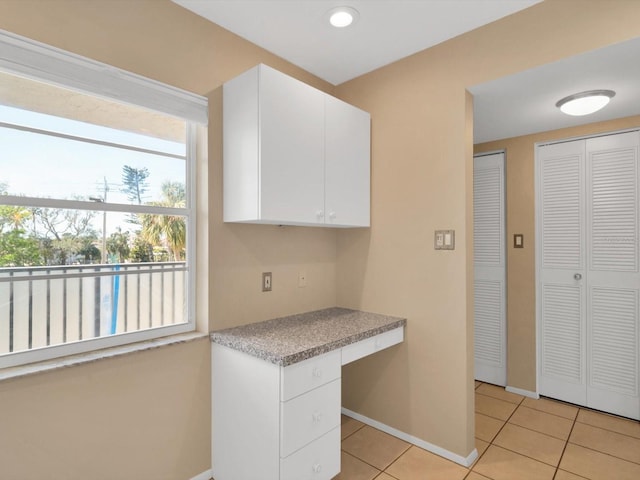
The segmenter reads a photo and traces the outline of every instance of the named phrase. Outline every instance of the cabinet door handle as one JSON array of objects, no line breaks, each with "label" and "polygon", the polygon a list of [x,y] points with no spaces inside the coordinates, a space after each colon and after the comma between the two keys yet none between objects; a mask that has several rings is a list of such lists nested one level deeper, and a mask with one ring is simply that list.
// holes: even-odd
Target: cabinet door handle
[{"label": "cabinet door handle", "polygon": [[323,374],[323,372],[321,368],[315,367],[312,372],[313,377],[317,378],[321,378]]},{"label": "cabinet door handle", "polygon": [[313,465],[312,470],[315,473],[320,473],[322,470],[322,465],[318,463]]},{"label": "cabinet door handle", "polygon": [[336,213],[333,211],[329,213],[329,218],[332,220],[336,218]]},{"label": "cabinet door handle", "polygon": [[582,279],[582,275],[580,273],[576,273],[575,275],[574,273],[574,279],[576,280],[580,280]]},{"label": "cabinet door handle", "polygon": [[316,215],[318,219],[322,219],[324,216],[324,212],[321,210],[317,210]]},{"label": "cabinet door handle", "polygon": [[312,419],[314,423],[318,423],[322,421],[323,416],[322,412],[314,412],[312,415]]}]

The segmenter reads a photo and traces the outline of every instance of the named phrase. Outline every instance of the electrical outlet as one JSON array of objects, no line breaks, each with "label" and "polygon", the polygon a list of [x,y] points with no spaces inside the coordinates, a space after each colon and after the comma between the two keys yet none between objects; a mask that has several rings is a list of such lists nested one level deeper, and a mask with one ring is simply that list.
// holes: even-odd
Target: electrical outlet
[{"label": "electrical outlet", "polygon": [[267,292],[272,291],[272,272],[263,272],[262,275],[262,290],[263,292]]},{"label": "electrical outlet", "polygon": [[302,271],[300,271],[298,277],[298,287],[301,288],[306,287],[306,272]]}]

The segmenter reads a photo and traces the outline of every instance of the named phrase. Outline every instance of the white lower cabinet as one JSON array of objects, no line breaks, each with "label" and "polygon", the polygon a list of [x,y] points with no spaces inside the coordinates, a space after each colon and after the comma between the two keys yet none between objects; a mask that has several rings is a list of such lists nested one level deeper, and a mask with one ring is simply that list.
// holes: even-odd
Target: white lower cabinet
[{"label": "white lower cabinet", "polygon": [[214,480],[330,480],[340,472],[341,376],[342,365],[402,342],[404,338],[404,327],[399,327],[286,367],[282,367],[248,354],[216,343],[212,343],[212,469]]},{"label": "white lower cabinet", "polygon": [[340,472],[341,356],[340,349],[285,367],[278,366],[244,353],[214,343],[212,347],[212,396],[213,418],[212,461],[215,480],[312,480],[330,480]]},{"label": "white lower cabinet", "polygon": [[281,480],[311,480],[330,479],[337,475],[340,471],[340,427],[338,426],[327,433],[301,449],[287,457],[281,460],[280,476]]},{"label": "white lower cabinet", "polygon": [[337,379],[316,389],[288,401],[281,403],[281,457],[285,457],[340,425],[341,380]]},{"label": "white lower cabinet", "polygon": [[344,365],[392,346],[403,342],[404,338],[404,331],[401,327],[374,336],[369,338],[346,346],[342,348],[341,361],[342,365]]}]

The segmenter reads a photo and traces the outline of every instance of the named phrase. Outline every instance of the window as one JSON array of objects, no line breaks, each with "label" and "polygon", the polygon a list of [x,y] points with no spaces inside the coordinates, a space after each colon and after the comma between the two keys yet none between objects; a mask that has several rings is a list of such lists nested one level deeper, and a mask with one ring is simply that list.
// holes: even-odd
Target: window
[{"label": "window", "polygon": [[194,201],[196,126],[206,123],[207,99],[0,31],[0,263],[0,368],[192,330],[194,326],[195,205]]}]

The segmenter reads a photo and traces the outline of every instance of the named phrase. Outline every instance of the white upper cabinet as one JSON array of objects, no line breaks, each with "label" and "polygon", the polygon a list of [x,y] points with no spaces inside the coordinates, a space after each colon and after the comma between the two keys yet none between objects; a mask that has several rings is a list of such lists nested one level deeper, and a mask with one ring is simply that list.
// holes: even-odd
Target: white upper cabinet
[{"label": "white upper cabinet", "polygon": [[370,225],[370,114],[325,94],[325,223],[336,226],[355,226],[366,227]]},{"label": "white upper cabinet", "polygon": [[224,84],[223,88],[224,168],[224,222],[230,222],[347,227],[365,227],[370,225],[370,119],[369,114],[286,75],[264,65],[259,65]]}]

